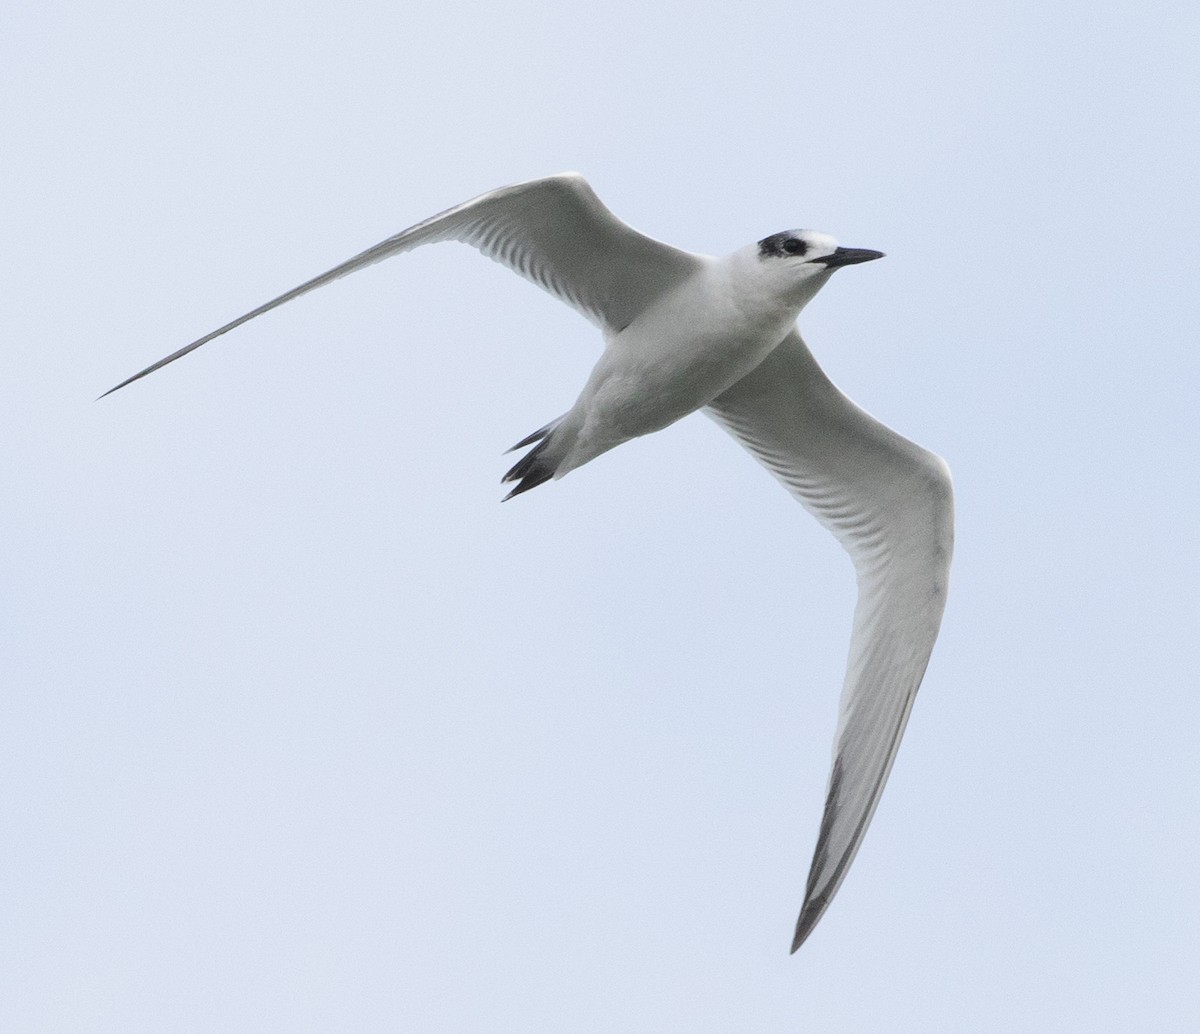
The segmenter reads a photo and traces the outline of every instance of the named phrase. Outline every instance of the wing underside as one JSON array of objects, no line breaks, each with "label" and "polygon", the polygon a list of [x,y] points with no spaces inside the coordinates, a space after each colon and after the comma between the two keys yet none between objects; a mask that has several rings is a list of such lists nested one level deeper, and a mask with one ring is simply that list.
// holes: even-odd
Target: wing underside
[{"label": "wing underside", "polygon": [[857,573],[858,595],[826,803],[792,950],[797,949],[820,919],[850,866],[881,796],[938,631],[946,596],[953,535],[953,505],[949,471],[939,458],[900,436],[862,411],[828,380],[795,330],[754,372],[715,399],[707,411],[732,434],[839,540],[852,559]]},{"label": "wing underside", "polygon": [[254,318],[351,273],[422,245],[451,240],[469,244],[573,307],[605,330],[621,330],[645,307],[700,266],[700,257],[644,236],[613,215],[579,174],[566,173],[494,190],[418,223],[260,306],[174,352],[110,389],[107,395],[155,371]]}]

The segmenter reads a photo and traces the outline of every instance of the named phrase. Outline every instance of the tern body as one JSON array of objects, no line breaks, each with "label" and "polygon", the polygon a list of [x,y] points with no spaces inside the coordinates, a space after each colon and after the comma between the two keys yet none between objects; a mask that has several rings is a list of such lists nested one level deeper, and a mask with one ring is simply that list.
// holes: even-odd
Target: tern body
[{"label": "tern body", "polygon": [[804,304],[831,273],[820,274],[802,288],[767,275],[756,245],[718,260],[701,255],[693,274],[637,315],[628,326],[605,334],[606,347],[572,409],[558,421],[545,452],[559,457],[552,476],[559,477],[630,439],[662,429],[704,406],[759,365],[786,335]]},{"label": "tern body", "polygon": [[840,247],[829,235],[809,230],[783,230],[720,259],[691,253],[648,238],[613,216],[580,175],[568,173],[497,189],[417,224],[215,330],[117,385],[115,391],[279,305],[368,265],[427,243],[454,239],[475,247],[570,305],[599,327],[606,347],[571,409],[513,447],[530,449],[503,479],[516,484],[508,498],[561,476],[632,438],[656,431],[695,411],[704,411],[732,434],[844,545],[857,570],[858,594],[826,803],[791,950],[797,949],[815,926],[845,877],[880,798],[938,632],[945,602],[953,538],[953,505],[949,474],[943,460],[879,423],[843,395],[825,376],[795,329],[796,317],[838,267],[881,258],[880,252]]}]

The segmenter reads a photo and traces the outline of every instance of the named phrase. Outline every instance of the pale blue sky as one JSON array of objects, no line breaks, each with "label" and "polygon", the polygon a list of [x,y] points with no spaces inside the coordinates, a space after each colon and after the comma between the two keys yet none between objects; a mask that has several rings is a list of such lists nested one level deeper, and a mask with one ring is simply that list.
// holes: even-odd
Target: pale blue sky
[{"label": "pale blue sky", "polygon": [[[0,696],[0,1028],[19,1032],[412,1031],[454,1032],[1195,1031],[1200,1018],[1197,510],[1197,12],[1194,4],[968,5],[617,3],[603,4],[23,4],[0,36],[4,162],[0,551],[4,691]],[[448,245],[392,260],[279,311],[99,404],[93,397],[164,353],[418,219],[496,185],[578,168],[615,212],[656,238],[719,254],[786,227],[811,226],[889,258],[841,272],[801,317],[802,330],[830,376],[872,413],[949,460],[958,492],[958,550],[946,622],[882,806],[842,892],[798,956],[787,953],[822,803],[853,597],[852,570],[834,542],[717,427],[697,416],[501,507],[502,450],[570,404],[599,349],[594,330],[566,308],[466,248]]]}]

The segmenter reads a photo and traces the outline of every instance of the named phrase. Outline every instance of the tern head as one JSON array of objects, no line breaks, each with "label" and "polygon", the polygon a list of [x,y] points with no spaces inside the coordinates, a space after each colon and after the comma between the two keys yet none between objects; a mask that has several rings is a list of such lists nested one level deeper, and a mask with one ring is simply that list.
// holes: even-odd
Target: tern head
[{"label": "tern head", "polygon": [[773,296],[787,300],[789,304],[804,306],[828,280],[834,270],[842,266],[869,261],[883,257],[880,251],[840,247],[833,236],[813,230],[796,229],[783,231],[764,238],[743,252],[753,270],[752,278]]},{"label": "tern head", "polygon": [[758,242],[758,256],[761,261],[781,270],[787,269],[790,275],[802,278],[827,273],[841,266],[860,263],[884,257],[881,251],[841,247],[832,236],[818,231],[798,229],[784,231],[769,236]]}]

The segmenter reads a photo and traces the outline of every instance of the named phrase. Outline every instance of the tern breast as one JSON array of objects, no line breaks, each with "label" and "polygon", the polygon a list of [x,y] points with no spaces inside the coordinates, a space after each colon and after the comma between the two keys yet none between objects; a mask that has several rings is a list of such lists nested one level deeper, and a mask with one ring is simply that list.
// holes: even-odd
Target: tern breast
[{"label": "tern breast", "polygon": [[702,408],[760,364],[791,330],[799,307],[759,289],[728,259],[708,259],[700,270],[639,314],[629,325],[608,337],[606,349],[574,407],[581,424],[579,463],[622,442],[658,430]]}]

